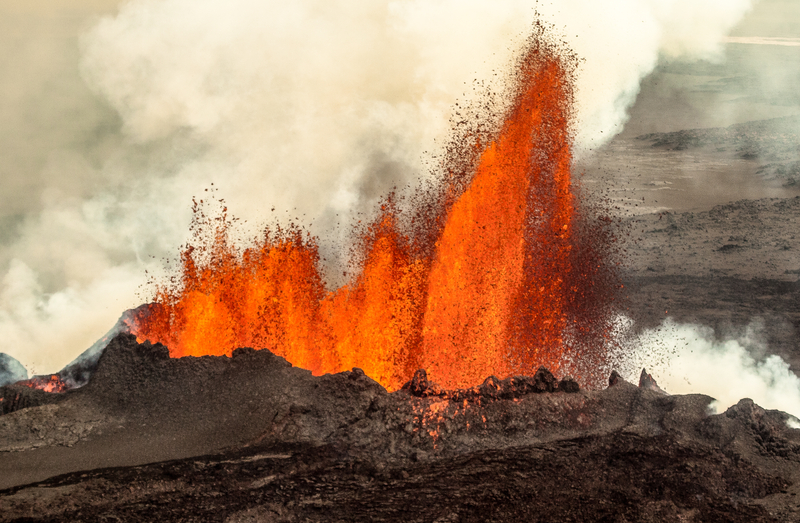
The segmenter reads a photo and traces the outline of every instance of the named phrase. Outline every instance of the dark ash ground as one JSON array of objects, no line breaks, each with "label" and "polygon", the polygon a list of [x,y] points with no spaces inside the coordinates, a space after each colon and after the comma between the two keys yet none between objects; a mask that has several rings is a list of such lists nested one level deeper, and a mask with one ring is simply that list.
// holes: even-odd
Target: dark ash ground
[{"label": "dark ash ground", "polygon": [[164,347],[137,344],[130,335],[119,335],[107,349],[89,386],[31,402],[44,403],[0,416],[3,458],[0,464],[1,521],[459,521],[795,521],[800,519],[800,430],[788,429],[784,412],[765,411],[747,399],[720,415],[709,415],[709,396],[671,396],[618,379],[604,391],[576,391],[572,382],[558,382],[543,370],[530,379],[487,380],[481,387],[446,397],[422,386],[390,394],[359,371],[316,378],[266,351],[238,350],[233,358],[215,357],[170,359]]}]

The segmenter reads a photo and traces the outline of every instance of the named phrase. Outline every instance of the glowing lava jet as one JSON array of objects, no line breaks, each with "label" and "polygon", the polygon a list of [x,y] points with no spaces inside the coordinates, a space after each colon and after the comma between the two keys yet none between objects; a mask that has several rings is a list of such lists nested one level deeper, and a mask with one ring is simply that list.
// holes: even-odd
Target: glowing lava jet
[{"label": "glowing lava jet", "polygon": [[349,283],[329,293],[324,287],[316,241],[296,228],[269,230],[248,249],[237,248],[229,242],[226,214],[210,221],[195,205],[195,228],[205,240],[181,253],[182,273],[172,285],[158,285],[153,305],[137,317],[133,330],[139,339],[165,343],[173,357],[229,354],[237,347],[265,348],[318,375],[359,367],[391,391],[399,388],[420,367],[444,388],[473,387],[488,375],[533,374],[542,364],[559,373],[570,373],[585,385],[596,384],[602,370],[618,284],[610,257],[612,238],[608,220],[581,209],[571,175],[571,114],[575,58],[539,36],[531,39],[515,70],[507,114],[489,140],[466,134],[460,150],[475,151],[473,159],[460,159],[421,200],[411,220],[403,220],[394,195],[386,197],[375,220],[358,233],[359,270]]}]

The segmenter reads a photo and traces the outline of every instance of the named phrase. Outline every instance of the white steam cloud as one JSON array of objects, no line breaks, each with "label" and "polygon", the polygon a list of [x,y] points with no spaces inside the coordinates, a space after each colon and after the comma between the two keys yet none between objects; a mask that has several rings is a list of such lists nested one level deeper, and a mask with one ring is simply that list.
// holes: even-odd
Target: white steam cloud
[{"label": "white steam cloud", "polygon": [[702,393],[718,400],[712,405],[719,413],[737,403],[741,398],[748,397],[764,408],[781,410],[800,418],[800,378],[791,371],[788,364],[777,355],[766,356],[767,348],[762,325],[756,320],[736,337],[723,337],[708,327],[691,324],[679,324],[667,319],[658,329],[647,330],[629,340],[629,345],[616,363],[621,375],[630,382],[637,383],[643,367],[652,375],[662,389],[671,394]]},{"label": "white steam cloud", "polygon": [[56,372],[101,336],[125,309],[139,304],[135,292],[144,280],[144,270],[161,266],[150,257],[173,256],[188,234],[190,198],[214,183],[234,214],[255,224],[276,216],[315,221],[316,231],[330,229],[338,214],[347,219],[369,208],[379,195],[418,178],[448,138],[448,121],[456,101],[470,101],[476,81],[490,84],[504,72],[532,26],[537,11],[583,60],[578,79],[577,144],[584,153],[620,132],[643,77],[654,68],[660,56],[715,57],[727,32],[750,9],[751,0],[566,0],[548,3],[529,0],[300,0],[292,2],[253,0],[136,0],[123,5],[117,15],[100,19],[81,39],[81,71],[86,83],[120,114],[123,133],[89,159],[76,149],[65,160],[50,162],[44,176],[92,186],[89,196],[69,197],[55,190],[43,195],[43,211],[24,215],[18,228],[0,244],[0,328],[1,352],[9,353],[37,373]]}]

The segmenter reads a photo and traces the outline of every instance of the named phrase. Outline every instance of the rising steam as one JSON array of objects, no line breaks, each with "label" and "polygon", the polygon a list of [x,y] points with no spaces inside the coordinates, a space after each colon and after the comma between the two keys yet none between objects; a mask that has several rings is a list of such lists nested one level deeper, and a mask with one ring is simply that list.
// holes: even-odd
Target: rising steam
[{"label": "rising steam", "polygon": [[624,378],[636,383],[642,368],[646,368],[662,389],[671,394],[699,393],[709,395],[717,400],[712,406],[720,413],[744,397],[748,397],[764,408],[781,410],[800,418],[800,378],[791,371],[788,364],[778,355],[765,356],[767,347],[762,325],[755,319],[744,331],[735,336],[726,336],[702,325],[676,323],[667,319],[658,329],[647,330],[629,340],[630,346],[616,362]]},{"label": "rising steam", "polygon": [[12,235],[3,236],[0,267],[4,274],[0,291],[0,348],[37,373],[56,372],[104,333],[124,309],[137,305],[136,288],[145,281],[144,269],[153,270],[186,239],[191,197],[213,182],[236,214],[252,223],[305,216],[317,232],[333,230],[337,221],[347,222],[370,210],[377,197],[393,186],[415,181],[432,167],[447,140],[450,118],[457,118],[455,103],[476,102],[496,82],[524,40],[536,15],[553,26],[584,61],[577,80],[577,147],[585,154],[620,131],[643,78],[662,56],[710,57],[719,52],[721,39],[750,7],[750,0],[613,0],[601,3],[575,0],[547,3],[513,0],[490,2],[388,0],[266,2],[255,0],[142,0],[125,3],[116,16],[103,18],[85,33],[81,42],[81,70],[86,83],[119,114],[122,129],[99,151],[86,155],[77,145],[67,160],[48,164],[47,177],[69,177],[70,184],[90,188],[77,196],[53,190],[42,194],[42,205],[21,215]]}]

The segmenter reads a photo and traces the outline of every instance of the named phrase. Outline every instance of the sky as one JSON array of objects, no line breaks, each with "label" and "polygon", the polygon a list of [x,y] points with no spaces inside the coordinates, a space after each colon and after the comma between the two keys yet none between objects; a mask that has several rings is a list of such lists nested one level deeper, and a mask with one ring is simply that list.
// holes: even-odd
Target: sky
[{"label": "sky", "polygon": [[[104,334],[124,311],[147,299],[146,271],[157,274],[187,238],[192,196],[204,194],[212,182],[233,213],[252,224],[297,217],[317,233],[337,238],[346,229],[333,227],[367,212],[381,194],[419,179],[448,138],[448,121],[456,102],[470,103],[495,86],[525,38],[536,12],[582,59],[577,86],[576,144],[579,155],[589,155],[617,134],[676,130],[800,113],[800,101],[790,98],[800,65],[784,58],[800,40],[800,2],[793,0],[589,0],[535,1],[377,0],[270,2],[258,0],[1,0],[0,11],[0,261],[0,350],[20,360],[31,373],[56,372]],[[698,68],[732,69],[759,79],[782,102],[720,99],[697,94]]]}]

